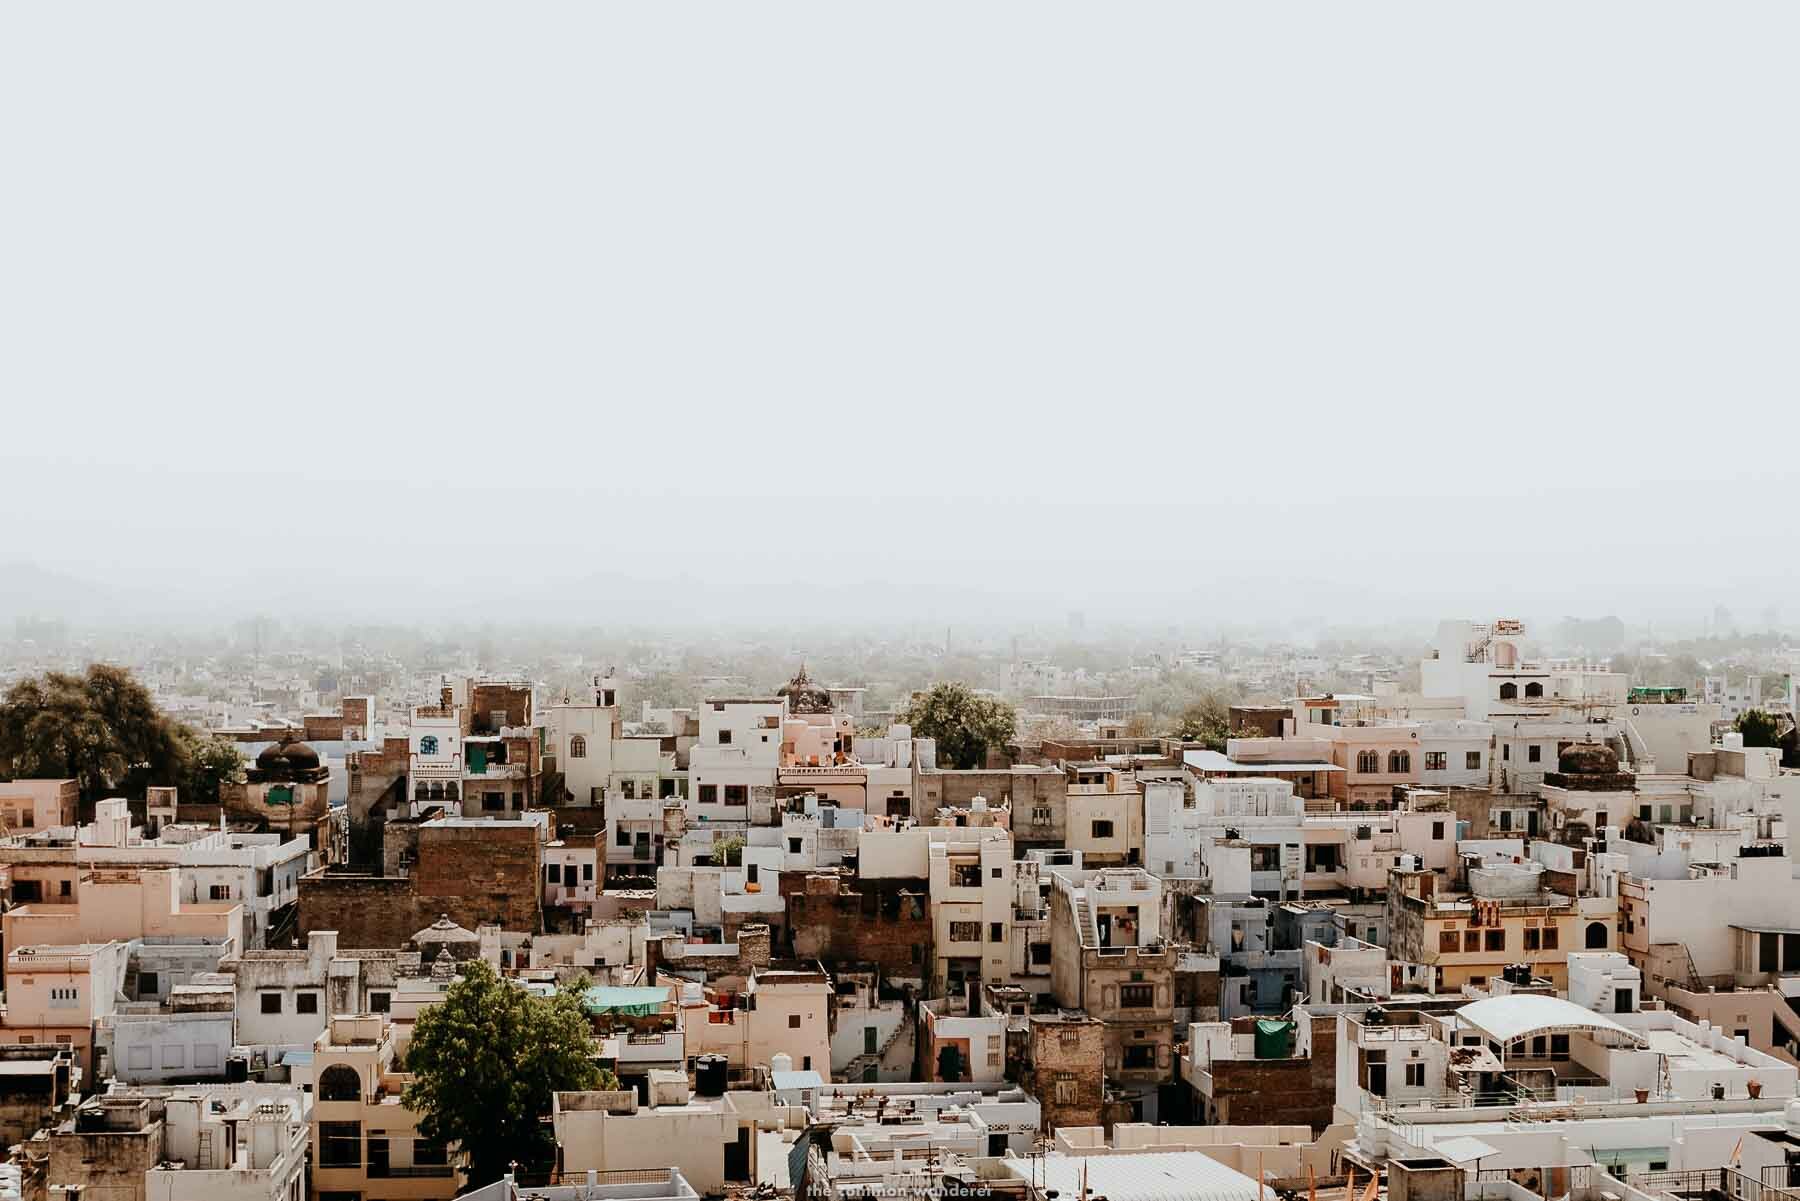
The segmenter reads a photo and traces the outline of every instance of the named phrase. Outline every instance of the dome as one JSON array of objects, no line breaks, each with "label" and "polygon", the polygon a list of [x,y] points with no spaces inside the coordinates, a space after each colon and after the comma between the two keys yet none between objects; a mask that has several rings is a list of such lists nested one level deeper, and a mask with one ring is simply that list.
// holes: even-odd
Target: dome
[{"label": "dome", "polygon": [[1619,770],[1618,755],[1611,747],[1601,743],[1577,743],[1564,748],[1559,755],[1559,769],[1563,774],[1604,775],[1618,774]]},{"label": "dome", "polygon": [[787,699],[790,712],[802,714],[830,713],[834,710],[830,691],[810,680],[803,663],[797,675],[786,685],[777,690],[777,695]]},{"label": "dome", "polygon": [[259,753],[255,761],[256,769],[265,772],[285,772],[288,768],[288,761],[284,751],[287,744],[277,743],[269,746]]},{"label": "dome", "polygon": [[307,744],[299,742],[281,744],[289,769],[296,772],[302,772],[316,770],[322,765],[319,754]]}]

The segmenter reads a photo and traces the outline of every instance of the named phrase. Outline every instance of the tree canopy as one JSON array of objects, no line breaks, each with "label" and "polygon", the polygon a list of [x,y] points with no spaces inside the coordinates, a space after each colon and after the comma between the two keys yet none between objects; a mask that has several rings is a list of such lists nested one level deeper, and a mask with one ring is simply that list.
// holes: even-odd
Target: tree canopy
[{"label": "tree canopy", "polygon": [[500,977],[485,961],[473,960],[463,966],[463,978],[449,987],[442,1002],[421,1011],[405,1060],[411,1078],[401,1101],[419,1117],[419,1129],[426,1138],[458,1145],[469,1161],[470,1185],[483,1185],[503,1176],[511,1162],[535,1166],[553,1154],[553,1137],[540,1117],[550,1112],[555,1092],[617,1087],[617,1081],[591,1062],[590,1024],[578,1001],[586,980],[563,986],[553,997],[542,997]]},{"label": "tree canopy", "polygon": [[989,748],[1004,745],[1016,732],[1016,716],[1011,706],[1000,700],[976,694],[963,683],[938,683],[928,691],[915,695],[898,720],[910,726],[915,737],[927,737],[935,739],[939,765],[962,769],[983,767]]},{"label": "tree canopy", "polygon": [[[76,778],[85,801],[113,794],[141,797],[146,785],[205,786],[211,780],[215,797],[217,781],[228,765],[222,750],[204,747],[190,730],[162,714],[148,690],[124,669],[95,663],[82,675],[54,672],[16,682],[0,700],[0,778]],[[197,754],[203,762],[203,775],[192,776]]]},{"label": "tree canopy", "polygon": [[1176,726],[1176,736],[1183,741],[1201,743],[1206,749],[1223,752],[1230,736],[1255,736],[1255,731],[1247,728],[1236,733],[1231,730],[1229,704],[1220,696],[1213,694],[1204,696],[1183,712]]}]

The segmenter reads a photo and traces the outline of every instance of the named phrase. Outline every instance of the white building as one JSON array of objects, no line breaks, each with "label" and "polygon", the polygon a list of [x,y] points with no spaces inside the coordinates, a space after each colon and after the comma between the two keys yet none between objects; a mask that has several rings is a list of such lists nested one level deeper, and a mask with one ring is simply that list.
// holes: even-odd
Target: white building
[{"label": "white building", "polygon": [[704,701],[699,709],[700,740],[689,751],[690,798],[687,812],[697,821],[747,821],[752,800],[773,802],[787,708],[784,700],[777,698],[723,698]]}]

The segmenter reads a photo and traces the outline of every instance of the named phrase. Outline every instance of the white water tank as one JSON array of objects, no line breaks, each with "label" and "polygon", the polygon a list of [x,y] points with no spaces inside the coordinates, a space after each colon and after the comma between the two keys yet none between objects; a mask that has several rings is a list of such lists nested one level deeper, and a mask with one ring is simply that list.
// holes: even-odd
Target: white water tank
[{"label": "white water tank", "polygon": [[785,1053],[777,1053],[770,1058],[770,1067],[772,1072],[780,1073],[792,1071],[793,1063],[792,1057]]}]

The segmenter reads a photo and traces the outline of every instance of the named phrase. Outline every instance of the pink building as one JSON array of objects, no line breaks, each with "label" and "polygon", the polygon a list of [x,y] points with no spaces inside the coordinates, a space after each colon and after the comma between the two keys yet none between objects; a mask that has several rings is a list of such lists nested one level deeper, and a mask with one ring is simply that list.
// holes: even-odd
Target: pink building
[{"label": "pink building", "polygon": [[0,1018],[0,1041],[10,1045],[59,1044],[71,1047],[83,1072],[90,1080],[93,1069],[93,1023],[114,1013],[114,1001],[122,989],[128,959],[126,943],[115,941],[61,946],[54,945],[16,946],[7,954],[5,973],[6,1008]]},{"label": "pink building", "polygon": [[57,780],[22,780],[0,783],[0,818],[12,833],[56,827],[74,826],[77,820],[78,784],[74,779]]},{"label": "pink building", "polygon": [[73,897],[23,905],[6,912],[0,919],[0,935],[8,948],[38,945],[63,946],[154,938],[217,944],[229,955],[240,949],[245,912],[241,903],[182,903],[179,898],[179,873],[176,869],[84,868]]}]

